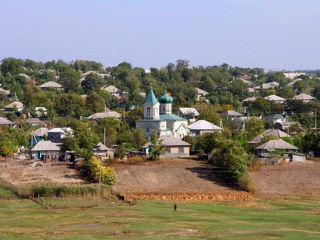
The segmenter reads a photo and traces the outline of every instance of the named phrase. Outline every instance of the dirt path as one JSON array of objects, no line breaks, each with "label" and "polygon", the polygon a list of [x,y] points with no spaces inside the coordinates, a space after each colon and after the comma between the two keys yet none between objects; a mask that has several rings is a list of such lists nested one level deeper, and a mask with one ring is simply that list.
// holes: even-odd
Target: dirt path
[{"label": "dirt path", "polygon": [[5,163],[3,162],[0,163],[0,177],[9,182],[13,184],[22,185],[22,184],[39,183],[51,182],[60,183],[79,183],[83,182],[79,175],[79,171],[71,168],[67,165],[63,163],[59,162],[47,163],[40,167],[30,167],[31,160],[9,160],[8,167],[5,167]]},{"label": "dirt path", "polygon": [[256,188],[256,193],[266,196],[281,195],[289,195],[316,194],[320,193],[320,163],[311,161],[301,162],[302,163],[297,162],[289,163],[279,166],[267,166],[261,167],[258,171],[250,172],[252,178]]}]

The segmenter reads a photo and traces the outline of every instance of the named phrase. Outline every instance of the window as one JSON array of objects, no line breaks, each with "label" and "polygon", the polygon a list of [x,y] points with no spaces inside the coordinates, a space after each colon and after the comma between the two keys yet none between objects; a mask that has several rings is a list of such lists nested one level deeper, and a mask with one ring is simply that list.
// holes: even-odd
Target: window
[{"label": "window", "polygon": [[150,129],[148,128],[146,128],[146,132],[149,133]]},{"label": "window", "polygon": [[147,116],[151,117],[150,116],[151,114],[150,113],[150,108],[147,108]]},{"label": "window", "polygon": [[179,153],[184,153],[184,147],[179,147]]}]

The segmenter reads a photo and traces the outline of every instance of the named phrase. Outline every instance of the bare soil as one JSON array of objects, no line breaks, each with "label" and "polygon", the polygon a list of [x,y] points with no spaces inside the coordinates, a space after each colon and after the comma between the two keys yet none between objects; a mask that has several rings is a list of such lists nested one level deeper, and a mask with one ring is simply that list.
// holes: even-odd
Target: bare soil
[{"label": "bare soil", "polygon": [[5,162],[3,161],[0,162],[0,175],[4,180],[9,182],[13,184],[20,185],[36,183],[48,183],[46,182],[55,183],[80,183],[84,182],[80,175],[78,170],[71,168],[70,165],[63,162],[54,162],[46,163],[40,167],[31,167],[30,164],[32,163],[31,160],[18,160],[8,159],[8,167],[5,166]]},{"label": "bare soil", "polygon": [[214,169],[204,161],[198,161],[186,159],[166,159],[157,162],[134,165],[123,165],[119,164],[115,165],[116,175],[116,182],[114,190],[124,195],[126,199],[155,200],[184,201],[210,201],[233,200],[248,200],[253,199],[251,195],[245,192],[239,191],[228,186],[216,176]]},{"label": "bare soil", "polygon": [[255,185],[256,194],[264,196],[297,195],[304,195],[308,194],[320,196],[320,162],[307,161],[303,162],[297,162],[287,163],[283,165],[273,166],[263,166],[257,171],[250,172],[250,176],[251,176]]}]

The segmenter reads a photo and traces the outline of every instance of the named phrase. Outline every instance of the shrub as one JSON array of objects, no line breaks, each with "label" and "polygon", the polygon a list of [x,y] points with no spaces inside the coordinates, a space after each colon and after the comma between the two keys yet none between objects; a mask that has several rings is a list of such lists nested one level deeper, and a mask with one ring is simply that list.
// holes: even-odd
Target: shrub
[{"label": "shrub", "polygon": [[101,172],[101,182],[108,185],[114,185],[115,183],[115,172],[113,168],[102,166],[101,161],[96,157],[94,156],[89,160],[88,165],[89,170],[91,179],[95,181],[99,181],[100,175],[100,170]]},{"label": "shrub", "polygon": [[240,188],[242,190],[253,193],[255,192],[255,188],[253,182],[251,178],[248,174],[244,174],[240,176],[238,180],[238,185]]}]

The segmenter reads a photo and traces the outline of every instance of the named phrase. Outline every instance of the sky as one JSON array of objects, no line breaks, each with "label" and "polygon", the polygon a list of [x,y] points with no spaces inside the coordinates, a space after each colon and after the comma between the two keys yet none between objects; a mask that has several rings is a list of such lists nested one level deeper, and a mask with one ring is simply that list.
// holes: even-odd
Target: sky
[{"label": "sky", "polygon": [[225,62],[232,66],[249,67],[259,67],[272,70],[320,69],[320,0],[44,0],[0,0],[0,59],[7,57],[14,57],[39,61],[57,60],[61,59],[68,62],[79,59],[84,60],[93,60],[103,63],[105,67],[114,66],[124,61],[130,62],[134,66],[146,68],[153,67],[162,67],[179,59],[186,59],[190,61],[190,65],[197,66],[219,65]]}]

